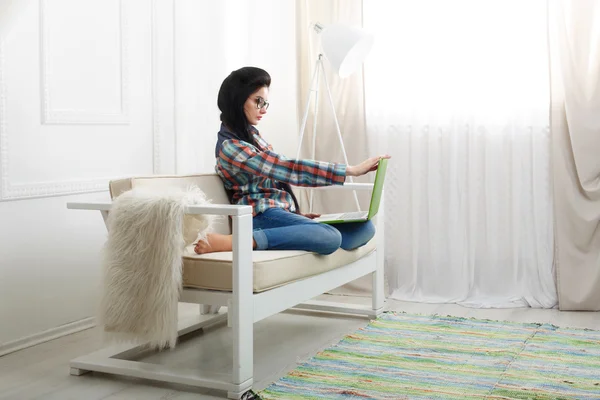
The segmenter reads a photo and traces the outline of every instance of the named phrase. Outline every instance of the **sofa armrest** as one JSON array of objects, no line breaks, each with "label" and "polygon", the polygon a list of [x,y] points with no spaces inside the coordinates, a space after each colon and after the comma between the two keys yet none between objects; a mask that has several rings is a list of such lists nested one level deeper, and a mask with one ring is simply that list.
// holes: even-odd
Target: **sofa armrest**
[{"label": "sofa armrest", "polygon": [[[252,207],[245,205],[225,205],[215,204],[213,205],[204,205],[200,206],[196,205],[190,206],[186,206],[185,211],[186,214],[199,214],[222,215],[231,216],[252,215]],[[67,209],[110,211],[112,205],[112,201],[94,201],[90,202],[67,202]]]}]

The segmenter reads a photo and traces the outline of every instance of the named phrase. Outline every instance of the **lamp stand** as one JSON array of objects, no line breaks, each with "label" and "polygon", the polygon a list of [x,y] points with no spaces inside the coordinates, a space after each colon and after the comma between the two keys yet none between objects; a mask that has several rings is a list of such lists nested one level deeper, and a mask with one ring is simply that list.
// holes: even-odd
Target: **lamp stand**
[{"label": "lamp stand", "polygon": [[[323,55],[319,54],[315,64],[305,108],[300,130],[300,138],[296,158],[299,159],[309,110],[310,101],[313,93],[315,97],[315,110],[313,122],[312,152],[311,156],[314,161],[316,150],[316,140],[317,120],[319,108],[319,96],[320,76],[322,75],[326,87],[330,105],[333,113],[336,130],[343,154],[345,163],[348,165],[348,160],[339,125],[330,89],[325,72],[323,62]],[[309,212],[313,211],[313,198],[314,190],[310,188]],[[360,206],[355,189],[353,192],[356,205],[360,212]],[[348,177],[351,183],[353,181],[352,177]]]}]

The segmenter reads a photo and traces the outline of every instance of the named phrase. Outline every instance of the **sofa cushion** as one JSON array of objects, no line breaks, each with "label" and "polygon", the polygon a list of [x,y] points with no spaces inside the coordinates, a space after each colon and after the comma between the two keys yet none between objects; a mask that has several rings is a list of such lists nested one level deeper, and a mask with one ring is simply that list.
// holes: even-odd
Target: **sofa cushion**
[{"label": "sofa cushion", "polygon": [[[273,250],[263,251],[253,251],[253,289],[254,293],[265,291],[295,281],[319,274],[353,262],[375,251],[375,240],[372,240],[363,247],[350,251],[340,249],[330,255],[325,256],[303,251],[277,251]],[[183,274],[183,287],[228,291],[232,291],[232,252],[211,253],[199,255],[195,253],[192,246],[187,246],[184,253]]]}]

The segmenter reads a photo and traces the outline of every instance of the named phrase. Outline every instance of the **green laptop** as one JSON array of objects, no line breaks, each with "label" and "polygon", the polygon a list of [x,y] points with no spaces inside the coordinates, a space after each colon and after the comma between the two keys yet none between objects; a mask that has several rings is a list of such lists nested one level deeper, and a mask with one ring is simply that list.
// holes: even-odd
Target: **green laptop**
[{"label": "green laptop", "polygon": [[367,221],[374,217],[378,213],[381,198],[388,161],[388,159],[381,159],[378,164],[369,210],[367,211],[362,211],[342,213],[332,214],[326,214],[314,219],[315,221],[329,224],[344,223]]}]

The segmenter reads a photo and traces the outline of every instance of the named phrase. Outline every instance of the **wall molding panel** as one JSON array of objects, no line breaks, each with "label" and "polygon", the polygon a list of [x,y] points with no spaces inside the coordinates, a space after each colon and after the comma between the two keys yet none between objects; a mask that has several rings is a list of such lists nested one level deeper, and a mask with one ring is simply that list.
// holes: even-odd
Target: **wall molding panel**
[{"label": "wall molding panel", "polygon": [[153,0],[151,13],[152,17],[152,36],[151,40],[152,46],[152,100],[153,136],[153,172],[158,175],[162,169],[161,163],[162,157],[162,142],[161,121],[159,112],[160,108],[158,74],[159,48],[158,40],[159,36],[158,27],[158,22],[157,22],[159,13],[157,0]]},{"label": "wall molding panel", "polygon": [[151,40],[152,54],[152,99],[153,145],[153,174],[174,174],[176,170],[176,127],[175,118],[176,114],[175,91],[175,30],[176,23],[175,18],[175,0],[152,0],[152,36]]},{"label": "wall molding panel", "polygon": [[107,190],[107,183],[110,178],[98,178],[89,180],[61,181],[21,184],[11,184],[9,173],[9,152],[7,126],[5,67],[5,42],[0,37],[0,201],[45,197],[71,194],[103,191]]},{"label": "wall molding panel", "polygon": [[53,109],[52,104],[52,94],[49,86],[49,50],[50,52],[48,29],[47,10],[50,0],[39,0],[40,21],[40,40],[41,86],[42,120],[43,124],[129,124],[129,97],[128,38],[128,31],[127,14],[124,7],[124,0],[119,0],[120,42],[120,111],[116,113],[108,113],[95,110],[65,109]]},{"label": "wall molding panel", "polygon": [[4,199],[9,191],[8,176],[8,157],[7,140],[8,140],[6,128],[6,87],[4,77],[4,62],[5,46],[3,38],[0,35],[0,200]]},{"label": "wall molding panel", "polygon": [[[153,173],[172,173],[174,160],[173,134],[172,130],[174,109],[172,87],[173,77],[172,60],[162,60],[161,56],[172,56],[172,34],[173,14],[162,15],[165,3],[157,0],[153,0],[151,33],[152,49],[151,71],[152,77],[152,126],[151,139],[153,148],[152,161]],[[7,94],[6,76],[7,50],[4,38],[0,36],[0,202],[108,191],[108,182],[121,176],[94,177],[87,179],[67,179],[26,182],[15,182],[10,172],[10,148],[8,127]],[[116,114],[104,114],[88,110],[52,110],[52,98],[47,78],[47,43],[44,43],[47,6],[53,3],[49,0],[39,0],[40,10],[40,61],[42,130],[44,125],[70,124],[129,125],[129,97],[127,35],[127,10],[124,6],[125,0],[119,0],[121,36],[121,111]],[[172,11],[173,3],[167,2],[167,10]]]}]

